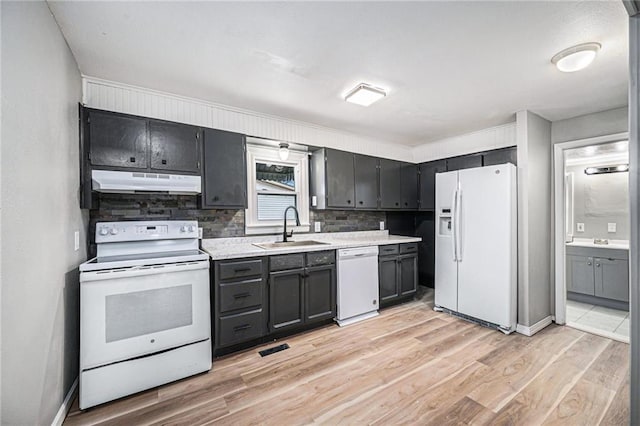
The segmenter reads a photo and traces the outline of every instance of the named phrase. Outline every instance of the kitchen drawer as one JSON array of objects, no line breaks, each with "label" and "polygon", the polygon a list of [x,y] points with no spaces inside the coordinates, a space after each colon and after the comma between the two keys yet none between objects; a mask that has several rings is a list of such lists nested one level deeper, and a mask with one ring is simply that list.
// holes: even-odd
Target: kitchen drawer
[{"label": "kitchen drawer", "polygon": [[417,253],[418,245],[417,243],[402,243],[404,244],[400,244],[399,250],[400,254],[415,253]]},{"label": "kitchen drawer", "polygon": [[229,261],[219,262],[219,276],[220,280],[225,280],[237,278],[261,275],[263,267],[263,259],[255,259],[247,260]]},{"label": "kitchen drawer", "polygon": [[574,246],[566,245],[566,255],[572,255],[590,257],[596,257],[608,259],[628,260],[628,250],[620,249],[616,249],[593,247]]},{"label": "kitchen drawer", "polygon": [[255,278],[231,283],[220,283],[219,297],[220,311],[222,313],[254,306],[260,306],[262,303],[262,290],[263,282],[262,277]]},{"label": "kitchen drawer", "polygon": [[398,244],[393,244],[391,245],[383,245],[379,246],[379,255],[381,256],[398,254],[399,253],[399,249]]},{"label": "kitchen drawer", "polygon": [[294,254],[270,256],[269,260],[270,264],[269,271],[276,271],[293,269],[302,268],[305,266],[304,259],[304,253],[298,253]]},{"label": "kitchen drawer", "polygon": [[235,315],[221,317],[219,323],[219,329],[217,333],[218,339],[216,346],[221,347],[239,343],[261,337],[264,333],[264,316],[262,308],[257,310]]},{"label": "kitchen drawer", "polygon": [[331,250],[327,251],[309,252],[307,253],[307,257],[306,266],[312,266],[329,265],[335,263],[335,250]]}]

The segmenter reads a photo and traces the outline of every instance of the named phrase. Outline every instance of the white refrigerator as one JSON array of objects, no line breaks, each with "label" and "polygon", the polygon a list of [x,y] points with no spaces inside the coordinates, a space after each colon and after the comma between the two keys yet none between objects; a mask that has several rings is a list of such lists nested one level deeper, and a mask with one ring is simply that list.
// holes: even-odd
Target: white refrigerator
[{"label": "white refrigerator", "polygon": [[517,200],[516,167],[511,163],[436,174],[435,310],[445,309],[487,323],[506,333],[515,331],[517,319]]}]

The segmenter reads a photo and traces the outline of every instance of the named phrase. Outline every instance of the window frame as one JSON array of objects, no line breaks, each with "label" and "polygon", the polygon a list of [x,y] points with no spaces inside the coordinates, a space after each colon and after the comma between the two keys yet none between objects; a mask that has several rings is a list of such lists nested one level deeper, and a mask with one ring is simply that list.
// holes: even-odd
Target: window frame
[{"label": "window frame", "polygon": [[287,229],[297,232],[309,232],[310,228],[309,197],[309,168],[308,153],[290,149],[288,160],[281,160],[278,152],[277,141],[275,146],[251,143],[247,140],[246,148],[247,156],[247,207],[245,211],[245,235],[274,234],[283,232],[283,220],[258,220],[256,180],[256,163],[267,163],[293,167],[295,178],[295,193],[301,226],[295,226],[295,219],[288,219],[287,224]]}]

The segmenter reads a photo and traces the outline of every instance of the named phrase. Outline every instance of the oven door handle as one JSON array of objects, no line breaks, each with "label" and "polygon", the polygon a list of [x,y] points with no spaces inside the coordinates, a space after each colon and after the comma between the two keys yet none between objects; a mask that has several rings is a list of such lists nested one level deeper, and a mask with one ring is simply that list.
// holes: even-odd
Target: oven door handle
[{"label": "oven door handle", "polygon": [[176,272],[184,272],[194,270],[205,269],[209,269],[209,262],[205,260],[203,261],[198,261],[170,264],[146,266],[139,266],[130,268],[96,271],[80,272],[80,283],[136,277]]}]

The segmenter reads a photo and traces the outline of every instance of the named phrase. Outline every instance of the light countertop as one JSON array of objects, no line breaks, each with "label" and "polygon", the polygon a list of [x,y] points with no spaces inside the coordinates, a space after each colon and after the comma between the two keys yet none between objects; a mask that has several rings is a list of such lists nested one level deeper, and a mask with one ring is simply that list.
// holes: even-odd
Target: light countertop
[{"label": "light countertop", "polygon": [[608,249],[629,250],[629,240],[608,240],[608,244],[596,244],[593,239],[579,238],[575,238],[572,242],[566,244],[567,247],[580,247],[599,248]]},{"label": "light countertop", "polygon": [[253,243],[270,243],[283,240],[280,235],[276,236],[272,235],[266,236],[225,238],[203,239],[201,243],[202,250],[209,254],[213,260],[218,260],[249,257],[256,257],[270,255],[329,250],[377,245],[397,244],[421,241],[422,238],[391,235],[386,231],[360,231],[350,232],[293,234],[289,241],[313,240],[323,242],[328,244],[267,249],[256,247]]}]

